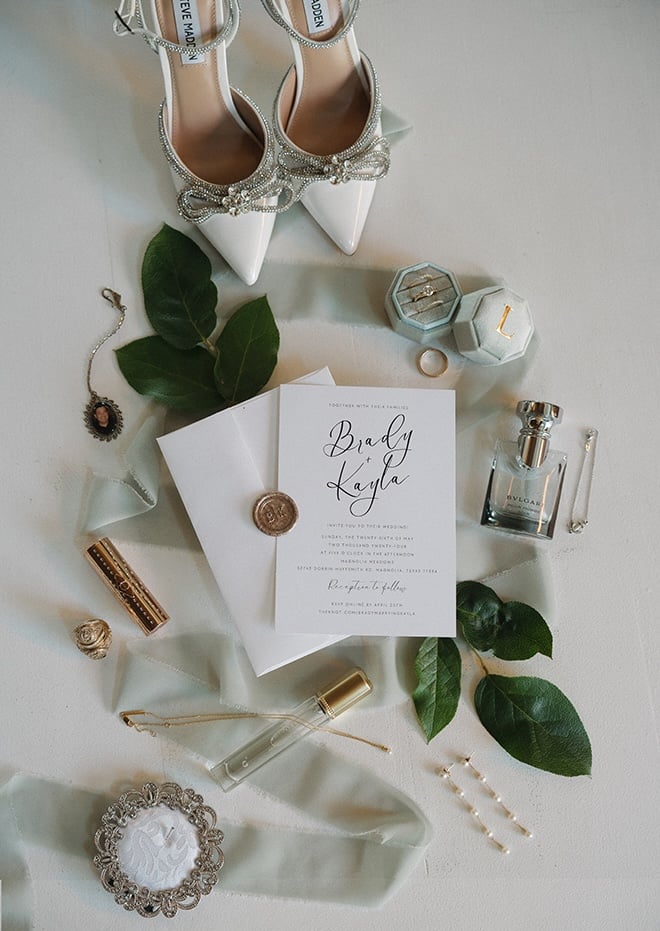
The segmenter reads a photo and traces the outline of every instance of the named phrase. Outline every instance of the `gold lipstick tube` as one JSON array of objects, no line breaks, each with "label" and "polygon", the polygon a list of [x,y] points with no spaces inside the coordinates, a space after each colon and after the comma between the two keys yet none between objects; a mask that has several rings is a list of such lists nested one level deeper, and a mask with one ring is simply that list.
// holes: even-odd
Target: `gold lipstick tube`
[{"label": "gold lipstick tube", "polygon": [[159,629],[168,620],[169,616],[108,538],[104,537],[86,549],[86,557],[96,571],[141,629],[146,636]]}]

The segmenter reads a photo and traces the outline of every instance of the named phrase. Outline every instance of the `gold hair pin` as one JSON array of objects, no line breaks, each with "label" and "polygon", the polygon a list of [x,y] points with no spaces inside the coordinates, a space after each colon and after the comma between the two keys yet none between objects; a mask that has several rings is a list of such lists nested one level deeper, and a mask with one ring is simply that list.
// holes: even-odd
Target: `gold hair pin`
[{"label": "gold hair pin", "polygon": [[157,729],[200,724],[225,720],[264,719],[269,722],[259,731],[209,769],[210,775],[226,791],[230,791],[274,758],[311,732],[325,732],[365,744],[386,753],[392,752],[387,746],[326,725],[372,693],[372,683],[362,669],[356,666],[288,712],[232,712],[206,713],[168,717],[142,710],[123,711],[119,714],[126,725],[155,736]]},{"label": "gold hair pin", "polygon": [[[360,742],[386,753],[392,752],[388,746],[347,732],[308,721],[293,713],[243,712],[211,713],[165,717],[153,712],[139,709],[118,712],[123,723],[141,733],[147,733],[153,737],[157,736],[156,728],[168,729],[177,727],[222,721],[245,719],[285,720],[313,731],[324,732]],[[140,717],[144,720],[133,720]]]}]

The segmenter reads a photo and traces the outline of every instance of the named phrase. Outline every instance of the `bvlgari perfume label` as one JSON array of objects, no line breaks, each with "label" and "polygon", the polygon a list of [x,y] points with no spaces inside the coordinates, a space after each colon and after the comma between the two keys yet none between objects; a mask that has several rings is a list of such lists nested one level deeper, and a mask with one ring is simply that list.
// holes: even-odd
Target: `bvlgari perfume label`
[{"label": "bvlgari perfume label", "polygon": [[326,387],[287,385],[280,387],[278,485],[295,499],[300,517],[287,536],[277,537],[275,627],[280,633],[391,636],[455,636],[455,575],[454,392],[417,389]]},{"label": "bvlgari perfume label", "polygon": [[520,459],[518,442],[497,441],[481,519],[481,524],[517,533],[521,533],[537,537],[552,537],[554,530],[565,472],[566,456],[560,451],[549,449],[540,465],[533,468],[525,466]]},{"label": "bvlgari perfume label", "polygon": [[188,48],[189,52],[181,55],[181,61],[184,65],[205,63],[206,55],[197,51],[197,46],[204,44],[201,38],[202,32],[196,0],[174,0],[173,7],[179,44]]},{"label": "bvlgari perfume label", "polygon": [[331,25],[327,0],[304,0],[304,8],[307,24],[308,34],[311,36],[315,34],[327,31]]}]

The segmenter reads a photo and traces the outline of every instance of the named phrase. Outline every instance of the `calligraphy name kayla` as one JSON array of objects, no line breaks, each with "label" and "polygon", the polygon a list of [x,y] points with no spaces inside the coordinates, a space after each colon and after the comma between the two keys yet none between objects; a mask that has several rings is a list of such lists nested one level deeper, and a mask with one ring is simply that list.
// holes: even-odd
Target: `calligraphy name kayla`
[{"label": "calligraphy name kayla", "polygon": [[[331,459],[342,458],[337,481],[328,481],[325,486],[335,491],[337,501],[350,500],[349,511],[353,517],[364,517],[369,514],[380,494],[391,486],[400,486],[410,477],[396,472],[404,463],[410,451],[413,429],[406,430],[406,419],[404,414],[398,414],[391,421],[385,432],[379,437],[359,437],[354,434],[352,421],[344,419],[335,424],[329,432],[330,442],[323,445],[323,453]],[[354,466],[356,456],[362,459]],[[348,454],[353,454],[350,466]],[[374,464],[378,474],[374,474]]]}]

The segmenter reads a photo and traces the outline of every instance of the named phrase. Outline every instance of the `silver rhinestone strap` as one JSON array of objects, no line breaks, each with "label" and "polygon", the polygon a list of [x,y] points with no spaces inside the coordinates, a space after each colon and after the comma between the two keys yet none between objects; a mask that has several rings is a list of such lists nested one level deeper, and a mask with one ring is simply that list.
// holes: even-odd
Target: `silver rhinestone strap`
[{"label": "silver rhinestone strap", "polygon": [[[258,168],[248,178],[227,185],[211,184],[191,173],[179,159],[171,144],[165,127],[164,114],[165,102],[160,107],[158,123],[161,145],[166,158],[174,172],[185,182],[177,198],[177,205],[180,215],[190,222],[199,224],[216,214],[236,216],[250,212],[278,213],[285,211],[294,201],[293,187],[280,175],[277,169],[272,131],[253,102],[243,94],[242,98],[254,109],[263,124],[265,133],[265,145],[263,158]],[[278,198],[276,204],[265,204],[264,199]]]},{"label": "silver rhinestone strap", "polygon": [[330,47],[342,41],[351,29],[358,13],[361,0],[354,0],[350,3],[348,15],[340,31],[328,39],[320,41],[311,39],[298,32],[284,17],[281,12],[277,0],[261,0],[263,7],[272,19],[287,32],[290,37],[305,47],[314,48]]},{"label": "silver rhinestone strap", "polygon": [[[152,49],[157,50],[158,45],[168,50],[184,55],[190,54],[190,48],[170,41],[164,38],[158,33],[147,27],[141,0],[121,0],[115,14],[115,19],[113,26],[114,33],[121,37],[131,34],[138,34],[142,36]],[[195,54],[204,54],[223,44],[230,45],[236,35],[240,21],[240,7],[239,0],[221,0],[225,14],[224,24],[212,40],[202,45],[195,46]]]}]

